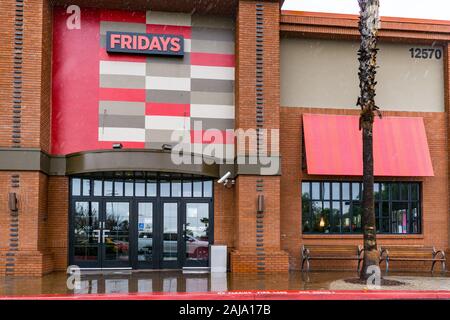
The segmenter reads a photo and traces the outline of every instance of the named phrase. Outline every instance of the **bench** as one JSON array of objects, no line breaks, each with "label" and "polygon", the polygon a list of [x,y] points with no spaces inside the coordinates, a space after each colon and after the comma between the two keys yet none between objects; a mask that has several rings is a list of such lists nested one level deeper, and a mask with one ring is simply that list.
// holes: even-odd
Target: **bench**
[{"label": "bench", "polygon": [[396,246],[386,245],[384,246],[379,246],[380,256],[380,265],[384,260],[386,267],[386,274],[389,270],[389,263],[392,261],[404,261],[431,262],[431,272],[434,272],[434,267],[437,262],[441,263],[443,273],[446,269],[445,262],[446,262],[445,253],[441,250],[436,250],[435,247],[415,246]]},{"label": "bench", "polygon": [[306,271],[309,271],[310,267],[310,260],[351,260],[358,261],[357,271],[359,272],[361,263],[363,259],[363,248],[361,245],[355,246],[357,245],[302,245],[302,259],[301,270],[303,271],[306,262]]}]

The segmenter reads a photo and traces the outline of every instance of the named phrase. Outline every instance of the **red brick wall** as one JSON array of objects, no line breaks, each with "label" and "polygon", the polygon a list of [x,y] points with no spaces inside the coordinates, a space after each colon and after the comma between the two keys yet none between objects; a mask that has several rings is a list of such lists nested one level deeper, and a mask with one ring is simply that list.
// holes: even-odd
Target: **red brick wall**
[{"label": "red brick wall", "polygon": [[257,176],[241,176],[237,177],[235,187],[237,196],[235,197],[236,215],[235,230],[235,249],[232,253],[231,258],[231,270],[234,272],[258,272],[258,263],[264,261],[265,265],[265,272],[282,272],[288,270],[288,257],[286,252],[280,250],[280,200],[279,196],[280,184],[280,177],[276,176],[272,177],[264,177],[264,190],[262,193],[265,198],[265,208],[263,220],[264,232],[263,230],[264,244],[264,260],[259,260],[256,249],[257,237],[256,228],[257,220],[257,194],[262,194],[256,191],[256,180],[261,178]]},{"label": "red brick wall", "polygon": [[[256,129],[256,89],[255,85],[256,53],[255,55],[256,41],[255,37],[256,23],[255,2],[251,1],[240,1],[236,21],[236,41],[235,39],[236,52],[235,101],[236,108],[235,115],[235,128],[245,129]],[[255,153],[256,150],[238,150],[236,151],[238,155],[242,154]]]},{"label": "red brick wall", "polygon": [[[45,151],[49,151],[50,125],[50,91],[51,83],[50,79],[51,61],[51,6],[47,0],[25,1],[23,17],[24,21],[23,31],[22,78],[22,98],[20,138],[22,147],[41,148]],[[0,111],[0,146],[11,147],[12,122],[13,86],[14,25],[15,19],[15,0],[6,0],[1,2],[0,7],[3,16],[0,22],[0,35],[3,40],[2,49],[0,53],[0,72],[2,76],[0,80],[0,103],[2,107]]]},{"label": "red brick wall", "polygon": [[41,71],[42,70],[41,96],[40,129],[40,146],[43,151],[50,152],[51,124],[51,75],[52,59],[51,61],[52,53],[52,15],[53,9],[49,1],[43,1],[42,10],[43,14],[42,19],[42,63]]},{"label": "red brick wall", "polygon": [[214,182],[214,243],[220,245],[226,245],[230,250],[234,245],[234,237],[233,239],[234,231],[234,223],[235,219],[234,214],[234,188],[227,188],[222,185]]},{"label": "red brick wall", "polygon": [[[300,249],[302,244],[314,243],[323,244],[330,243],[360,244],[362,240],[361,236],[347,235],[301,235],[301,180],[336,180],[340,178],[323,176],[310,176],[301,170],[302,140],[302,113],[309,113],[359,115],[359,110],[348,110],[281,107],[281,144],[282,162],[281,193],[281,228],[282,248],[290,253],[290,267],[296,269],[300,268]],[[446,249],[448,245],[448,225],[449,221],[448,212],[449,199],[448,184],[447,114],[442,113],[391,112],[383,111],[385,116],[418,116],[423,117],[435,176],[422,178],[383,178],[383,180],[403,180],[422,181],[422,199],[423,235],[378,235],[378,244],[418,244]],[[328,262],[327,267],[340,267],[337,262]],[[343,177],[342,180],[350,180],[358,178]]]},{"label": "red brick wall", "polygon": [[[50,84],[45,82],[49,80],[50,63],[45,61],[45,57],[50,58],[48,50],[51,43],[48,43],[49,37],[49,24],[51,18],[47,15],[48,12],[46,0],[32,1],[24,1],[24,35],[23,58],[23,84],[22,132],[22,146],[38,148],[43,147],[48,149],[48,134],[49,130],[48,123],[49,119],[42,118],[50,113],[48,111],[49,101],[49,90]],[[45,137],[41,136],[45,131]]]},{"label": "red brick wall", "polygon": [[[449,140],[450,132],[450,124],[449,120],[450,114],[450,45],[448,42],[444,48],[444,90],[445,108],[447,115],[447,151],[448,152],[450,148]],[[447,233],[448,242],[447,246],[448,248],[446,254],[447,258],[450,254],[450,235]],[[447,170],[447,174],[450,173],[450,154],[447,152],[447,165],[448,166]],[[448,219],[448,229],[450,232],[450,219]],[[450,176],[447,176],[449,185],[450,186]],[[450,187],[449,188],[450,193]],[[449,201],[450,203],[450,198]]]},{"label": "red brick wall", "polygon": [[[235,127],[241,129],[256,129],[256,23],[256,3],[264,3],[264,13],[263,17],[264,29],[263,47],[264,53],[263,64],[264,100],[264,128],[269,129],[279,129],[279,89],[280,85],[279,68],[280,63],[279,58],[279,4],[254,1],[240,1],[236,21],[236,89],[235,93],[237,109],[235,115]],[[255,154],[256,150],[242,149],[237,150],[237,155],[250,154]]]},{"label": "red brick wall", "polygon": [[13,89],[12,91],[13,74],[13,57],[14,17],[15,13],[13,0],[5,0],[0,2],[0,12],[2,12],[2,19],[0,19],[0,39],[2,39],[2,48],[0,51],[0,74],[2,75],[0,78],[0,135],[0,146],[5,147],[11,147],[11,141],[12,111]]},{"label": "red brick wall", "polygon": [[[276,3],[264,3],[264,40],[263,44],[264,48],[264,67],[263,71],[264,77],[264,88],[265,92],[264,97],[264,128],[269,130],[272,129],[279,130],[280,126],[280,42],[279,19],[279,3],[275,2]],[[278,148],[271,150],[271,144],[269,138],[267,151],[273,155],[278,155]],[[270,134],[268,136],[270,139]]]},{"label": "red brick wall", "polygon": [[[235,192],[238,196],[235,199],[236,213],[236,219],[239,223],[235,224],[236,240],[236,250],[243,250],[254,249],[256,241],[256,223],[257,201],[256,180],[260,178],[257,176],[246,176],[242,175],[236,178]],[[280,182],[280,177],[274,176],[272,177],[264,177],[264,190],[262,193],[265,199],[265,214],[263,219],[264,229],[264,244],[266,250],[275,251],[280,249],[280,233],[279,216],[280,200],[279,196]]]},{"label": "red brick wall", "polygon": [[[450,30],[448,26],[433,24],[430,20],[417,23],[406,21],[382,21],[383,28],[378,35],[382,39],[388,39],[405,42],[431,44],[437,41],[446,46],[445,55],[445,95],[446,113],[413,114],[400,112],[399,113],[385,112],[389,115],[424,116],[428,139],[436,177],[420,179],[423,183],[423,199],[424,228],[424,234],[417,236],[410,235],[405,238],[398,236],[379,236],[379,243],[403,243],[430,245],[435,243],[444,247],[449,247],[450,238],[448,234],[450,220],[448,216],[448,168],[450,164],[448,152],[448,112],[450,104],[449,92],[450,50],[447,42],[450,38]],[[341,243],[356,243],[360,241],[359,237],[345,236],[328,237],[322,241],[323,236],[301,236],[301,216],[297,213],[301,211],[300,185],[302,179],[313,179],[301,173],[301,112],[309,112],[358,114],[358,111],[332,110],[281,108],[281,140],[282,166],[281,199],[282,205],[281,230],[282,248],[290,252],[290,266],[298,269],[300,250],[302,243],[330,243],[339,239]],[[299,14],[282,14],[280,28],[282,36],[309,37],[331,39],[358,39],[357,16],[351,19],[314,14]],[[399,266],[408,268],[415,268],[416,264]],[[339,263],[327,263],[326,267],[332,267]]]},{"label": "red brick wall", "polygon": [[48,211],[48,200],[47,196],[48,184],[48,176],[42,173],[39,173],[39,188],[38,211],[38,250],[45,252],[47,248],[47,233]]},{"label": "red brick wall", "polygon": [[[291,268],[299,268],[300,247],[304,243],[360,243],[360,236],[314,236],[301,234],[301,207],[300,186],[302,179],[313,179],[301,171],[301,113],[308,112],[358,114],[358,110],[337,110],[279,107],[279,19],[278,2],[264,2],[264,128],[281,128],[282,177],[239,176],[235,188],[228,189],[215,183],[215,243],[226,244],[234,250],[231,259],[232,270],[238,272],[256,272],[259,260],[256,254],[256,203],[258,194],[265,195],[264,236],[266,272],[287,270],[288,256],[283,250],[289,252],[289,264]],[[11,172],[3,171],[0,175],[0,276],[6,271],[6,254],[9,250],[10,235],[9,228],[11,220],[8,204],[8,193],[13,190],[19,195],[19,249],[15,257],[14,275],[38,275],[54,270],[63,270],[67,267],[68,177],[48,177],[38,172],[20,172],[20,187],[11,189]],[[24,13],[23,96],[21,145],[48,151],[50,147],[51,27],[51,7],[48,0],[25,1]],[[426,129],[435,173],[435,177],[419,179],[423,182],[423,235],[397,236],[379,236],[379,243],[421,244],[449,248],[449,228],[448,207],[449,203],[448,176],[448,113],[399,113],[385,112],[386,115],[424,116]],[[236,75],[236,128],[256,128],[255,51],[255,30],[256,18],[255,1],[239,1],[237,14],[236,35],[237,58]],[[11,147],[12,117],[12,80],[14,9],[15,1],[3,0],[0,4],[2,15],[0,22],[0,36],[4,41],[0,56],[0,120],[0,147]],[[282,17],[281,32],[298,34],[305,32],[310,36],[333,37],[355,37],[357,30],[354,22],[331,21],[312,18],[290,18]],[[417,30],[417,25],[390,23],[391,30],[381,31],[380,36],[387,38],[404,37],[429,42],[439,39],[449,41],[448,31],[438,27],[426,30],[440,32],[433,34]],[[449,106],[449,50],[447,46],[446,61],[446,99],[447,111]],[[257,179],[263,178],[263,191],[256,191]],[[349,267],[332,263],[326,267]]]},{"label": "red brick wall", "polygon": [[[359,39],[358,22],[358,16],[356,15],[350,18],[337,14],[296,12],[295,14],[285,12],[281,16],[281,23],[280,30],[286,34],[293,34],[297,36],[331,39]],[[437,21],[422,19],[382,18],[381,19],[381,28],[378,33],[378,37],[385,40],[406,41],[417,44],[418,43],[431,44],[437,41],[441,41],[446,42],[450,40],[450,28],[447,24],[436,23]]]},{"label": "red brick wall", "polygon": [[[263,129],[279,129],[279,3],[274,3],[251,1],[239,1],[236,26],[237,65],[236,70],[236,128],[256,130],[257,80],[257,43],[256,39],[257,21],[257,4],[261,5],[263,14],[263,102]],[[231,254],[231,272],[267,272],[288,271],[288,265],[287,254],[280,250],[280,205],[280,177],[276,176],[241,175],[236,178],[234,203],[235,207],[235,217],[234,234],[235,246]],[[237,151],[237,155],[255,155],[257,150],[241,144]],[[265,206],[264,214],[258,217],[257,212],[257,200],[259,195],[264,196]]]},{"label": "red brick wall", "polygon": [[11,189],[10,174],[9,172],[0,172],[0,250],[3,251],[7,250],[9,243],[9,232],[10,216],[10,212],[8,204],[8,195]]},{"label": "red brick wall", "polygon": [[[39,275],[53,271],[53,264],[51,255],[47,250],[46,238],[47,236],[47,191],[48,179],[46,175],[38,172],[0,172],[0,181],[2,188],[0,191],[0,208],[1,220],[0,231],[2,234],[0,245],[0,275],[5,273],[6,267],[6,253],[14,253],[14,261],[9,262],[14,264],[10,269],[14,270],[8,274],[19,275]],[[10,232],[11,217],[8,202],[8,196],[9,192],[16,192],[18,203],[18,241],[11,241]],[[12,174],[19,174],[19,187],[12,188],[11,178]],[[11,249],[10,243],[18,243],[17,251]]]},{"label": "red brick wall", "polygon": [[[51,255],[46,252],[47,186],[48,179],[45,174],[38,172],[5,172],[0,172],[0,233],[0,274],[4,274],[7,261],[10,265],[8,274],[21,275],[39,275],[53,270]],[[23,14],[23,47],[21,76],[22,84],[21,96],[20,123],[20,131],[14,132],[20,135],[20,147],[40,148],[44,151],[49,151],[50,123],[50,110],[51,28],[51,7],[46,0],[29,2],[25,0]],[[2,37],[5,42],[0,54],[0,69],[2,76],[0,80],[0,120],[0,147],[11,147],[12,143],[13,123],[13,77],[14,33],[16,6],[16,2],[12,0],[1,1],[0,8],[4,16],[0,22]],[[18,251],[12,251],[9,244],[12,240],[10,229],[11,219],[8,203],[8,192],[16,192],[19,206],[18,227]],[[19,174],[19,187],[13,189],[11,179],[12,174]],[[6,259],[6,253],[14,254],[14,258],[10,255]]]},{"label": "red brick wall", "polygon": [[39,237],[39,229],[41,220],[39,207],[40,201],[39,197],[40,187],[40,174],[37,172],[20,172],[20,186],[16,192],[17,192],[19,210],[19,249],[25,251],[37,251],[39,248],[38,235]]},{"label": "red brick wall", "polygon": [[69,201],[69,181],[68,177],[59,177],[53,176],[49,178],[48,185],[48,209],[47,232],[47,251],[53,254],[54,270],[66,270],[68,263],[68,233]]}]

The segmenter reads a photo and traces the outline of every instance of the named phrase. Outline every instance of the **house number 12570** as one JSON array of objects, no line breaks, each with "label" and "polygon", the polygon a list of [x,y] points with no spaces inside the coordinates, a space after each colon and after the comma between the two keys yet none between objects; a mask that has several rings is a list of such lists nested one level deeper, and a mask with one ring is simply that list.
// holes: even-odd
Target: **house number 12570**
[{"label": "house number 12570", "polygon": [[438,60],[442,58],[442,51],[441,49],[427,48],[410,48],[409,50],[411,54],[411,58],[418,59],[438,59]]}]

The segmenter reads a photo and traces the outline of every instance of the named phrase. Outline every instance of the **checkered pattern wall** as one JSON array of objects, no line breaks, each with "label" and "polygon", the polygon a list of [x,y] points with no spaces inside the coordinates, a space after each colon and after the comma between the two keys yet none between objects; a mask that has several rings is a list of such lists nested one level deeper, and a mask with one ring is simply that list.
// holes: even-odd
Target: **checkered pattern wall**
[{"label": "checkered pattern wall", "polygon": [[[85,55],[94,55],[97,60],[98,83],[96,109],[96,132],[97,146],[107,146],[112,143],[122,142],[125,147],[159,148],[166,143],[174,144],[173,138],[180,139],[194,150],[207,150],[206,146],[212,143],[231,156],[234,149],[232,134],[226,132],[227,129],[234,129],[234,90],[235,64],[234,23],[231,18],[151,11],[139,12],[112,10],[98,10],[93,23],[84,27],[97,29],[98,52],[85,51]],[[112,31],[183,35],[185,55],[181,57],[112,53],[106,53],[106,31]],[[58,113],[64,113],[64,102],[61,98],[61,105],[56,108]],[[81,78],[73,90],[83,90],[79,83],[88,80]],[[204,134],[204,130],[213,130],[213,137]],[[74,37],[72,33],[65,31],[67,38]],[[58,43],[64,42],[63,38],[53,40]],[[68,130],[59,123],[55,123],[63,130]],[[59,55],[65,52],[63,43]],[[82,29],[78,32],[83,32],[83,14],[82,10]],[[69,61],[81,57],[68,57]],[[57,136],[68,135],[54,132]],[[61,119],[66,118],[65,114],[60,114]],[[70,90],[66,85],[61,90]],[[62,93],[54,90],[53,95]],[[172,136],[173,131],[177,132],[176,136]]]}]

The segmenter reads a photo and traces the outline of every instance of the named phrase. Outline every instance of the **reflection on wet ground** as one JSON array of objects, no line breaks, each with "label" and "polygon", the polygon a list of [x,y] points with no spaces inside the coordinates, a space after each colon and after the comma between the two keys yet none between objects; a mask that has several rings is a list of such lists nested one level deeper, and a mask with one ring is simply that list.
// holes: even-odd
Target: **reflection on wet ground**
[{"label": "reflection on wet ground", "polygon": [[[67,274],[62,272],[54,273],[39,278],[21,277],[0,278],[0,295],[9,295],[64,294],[127,293],[165,292],[194,292],[252,290],[328,290],[331,282],[341,279],[356,277],[356,272],[313,272],[307,273],[295,272],[272,274],[234,274],[230,273],[224,274],[219,273],[191,274],[184,274],[180,271],[116,271],[93,274],[82,274],[79,288],[70,291],[67,286]],[[402,275],[432,277],[430,273],[417,274],[409,273],[391,273],[392,276]]]}]

